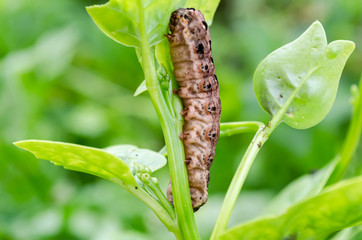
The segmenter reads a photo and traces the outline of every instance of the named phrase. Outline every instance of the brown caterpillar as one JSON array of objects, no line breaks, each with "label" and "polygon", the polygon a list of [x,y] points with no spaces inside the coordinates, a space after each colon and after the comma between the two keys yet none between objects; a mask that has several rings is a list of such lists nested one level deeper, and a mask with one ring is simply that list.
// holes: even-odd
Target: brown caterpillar
[{"label": "brown caterpillar", "polygon": [[[198,10],[191,8],[180,8],[172,13],[169,26],[172,34],[167,35],[170,45],[171,59],[173,63],[175,76],[180,88],[173,92],[182,98],[183,108],[181,113],[184,118],[183,132],[180,137],[184,144],[185,154],[185,162],[187,169],[192,205],[195,212],[208,200],[208,185],[210,178],[210,168],[215,156],[215,148],[219,137],[220,127],[220,119],[221,107],[219,95],[219,84],[214,69],[213,59],[211,55],[211,44],[210,35],[207,24],[202,13]],[[168,200],[173,203],[171,183],[166,193]]]}]

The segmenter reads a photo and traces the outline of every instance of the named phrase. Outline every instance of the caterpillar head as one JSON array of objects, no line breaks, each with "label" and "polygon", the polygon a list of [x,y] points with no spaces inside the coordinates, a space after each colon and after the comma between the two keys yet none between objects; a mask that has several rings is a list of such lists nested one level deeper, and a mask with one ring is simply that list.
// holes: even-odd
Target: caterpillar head
[{"label": "caterpillar head", "polygon": [[206,30],[208,28],[203,15],[200,11],[193,8],[182,8],[175,10],[171,15],[170,22],[169,26],[172,34],[176,29],[182,28],[186,28],[192,21],[198,21],[202,22],[203,25]]}]

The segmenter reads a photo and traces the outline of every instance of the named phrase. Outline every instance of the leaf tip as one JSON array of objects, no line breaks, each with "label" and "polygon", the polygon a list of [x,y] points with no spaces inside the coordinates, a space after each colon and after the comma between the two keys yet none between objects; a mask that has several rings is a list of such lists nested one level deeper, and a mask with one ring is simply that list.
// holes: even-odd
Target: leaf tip
[{"label": "leaf tip", "polygon": [[133,96],[135,97],[146,91],[147,91],[146,80],[144,80],[138,87],[135,92]]},{"label": "leaf tip", "polygon": [[314,31],[313,32],[315,31],[320,32],[324,34],[325,34],[325,32],[322,24],[319,20],[315,20],[311,25],[307,31],[310,29]]},{"label": "leaf tip", "polygon": [[332,58],[333,58],[339,55],[344,56],[348,58],[354,50],[355,48],[355,43],[351,41],[345,40],[337,40],[328,44],[327,53],[327,57]]},{"label": "leaf tip", "polygon": [[26,142],[27,143],[31,140],[21,140],[19,141],[13,142],[14,145],[20,148],[25,149]]},{"label": "leaf tip", "polygon": [[320,22],[318,19],[314,21],[312,25],[317,25],[322,26],[321,22]]}]

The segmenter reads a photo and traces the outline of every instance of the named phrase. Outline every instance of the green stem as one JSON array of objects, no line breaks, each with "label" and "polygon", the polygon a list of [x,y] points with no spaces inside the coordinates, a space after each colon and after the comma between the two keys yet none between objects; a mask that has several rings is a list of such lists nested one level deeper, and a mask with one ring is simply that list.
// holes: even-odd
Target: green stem
[{"label": "green stem", "polygon": [[263,145],[267,140],[272,132],[277,127],[281,120],[281,118],[277,119],[273,118],[266,126],[261,126],[255,135],[253,139],[249,145],[241,161],[231,182],[227,192],[223,203],[210,240],[216,240],[226,228],[230,217],[238,196],[256,156]]},{"label": "green stem", "polygon": [[255,135],[253,139],[245,153],[238,167],[230,185],[227,192],[223,203],[215,226],[210,239],[215,240],[226,230],[228,222],[235,204],[238,196],[240,192],[251,167],[260,149],[267,140],[271,134],[279,124],[282,120],[284,115],[287,111],[289,107],[304,84],[309,77],[318,67],[315,67],[307,74],[301,82],[299,86],[294,90],[285,103],[272,118],[270,122],[264,127],[261,127]]},{"label": "green stem", "polygon": [[356,150],[361,136],[362,122],[362,77],[361,79],[359,88],[359,92],[355,85],[352,87],[355,87],[355,93],[356,95],[354,101],[354,111],[350,126],[349,127],[346,138],[343,144],[340,155],[340,159],[338,163],[327,184],[328,185],[338,182],[342,178],[348,167]]},{"label": "green stem", "polygon": [[156,183],[151,180],[149,184],[147,185],[156,196],[159,200],[165,209],[169,214],[172,217],[170,218],[176,219],[175,211],[174,210],[172,206],[169,201],[168,201],[166,197],[161,190],[158,183]]},{"label": "green stem", "polygon": [[[155,214],[160,220],[167,228],[170,232],[172,232],[176,235],[180,234],[180,231],[176,222],[159,202],[141,188],[136,189],[130,188],[126,188],[130,193],[134,195],[140,200],[146,204]],[[115,182],[120,185],[124,188],[125,186],[121,183],[119,183]],[[181,239],[183,238],[179,238],[177,239]]]},{"label": "green stem", "polygon": [[140,28],[141,40],[142,64],[146,80],[146,85],[162,127],[168,154],[169,167],[172,185],[174,205],[179,226],[184,239],[200,239],[193,213],[186,168],[184,162],[185,159],[183,145],[179,137],[182,128],[182,124],[173,118],[168,108],[162,93],[160,85],[157,76],[154,59],[147,37],[147,32],[145,27],[144,10],[142,6],[142,1],[138,0],[139,10]]},{"label": "green stem", "polygon": [[245,133],[250,132],[254,132],[258,131],[259,128],[265,125],[261,122],[255,121],[242,121],[240,122],[231,122],[221,123],[220,126],[220,135],[221,137],[226,136],[231,136],[237,134]]},{"label": "green stem", "polygon": [[225,199],[222,205],[217,221],[210,239],[214,240],[218,239],[219,235],[226,229],[228,221],[230,217],[238,196],[241,190],[243,184],[257,154],[262,146],[268,138],[269,134],[265,131],[270,128],[264,127],[258,130],[243,157],[234,176],[226,194]]}]

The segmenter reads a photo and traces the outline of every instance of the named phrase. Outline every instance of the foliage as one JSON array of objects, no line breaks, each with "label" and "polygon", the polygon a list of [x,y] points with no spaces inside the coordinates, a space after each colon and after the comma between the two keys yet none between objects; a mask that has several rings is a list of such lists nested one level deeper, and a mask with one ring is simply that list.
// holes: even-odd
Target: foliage
[{"label": "foliage", "polygon": [[283,121],[294,128],[303,129],[311,127],[323,120],[332,107],[337,92],[339,80],[345,63],[354,49],[354,43],[347,41],[334,41],[327,46],[327,40],[322,26],[319,22],[315,22],[296,40],[273,52],[262,61],[257,68],[254,77],[254,89],[259,102],[262,106],[272,117],[276,117],[281,111],[283,116]]},{"label": "foliage", "polygon": [[330,234],[342,229],[362,224],[362,218],[360,209],[362,197],[361,187],[362,181],[361,177],[344,181],[326,189],[320,194],[315,197],[305,200],[287,209],[284,214],[274,217],[267,217],[259,220],[234,227],[222,235],[220,239],[268,239],[272,240],[283,239],[326,239]]}]

